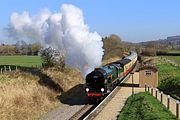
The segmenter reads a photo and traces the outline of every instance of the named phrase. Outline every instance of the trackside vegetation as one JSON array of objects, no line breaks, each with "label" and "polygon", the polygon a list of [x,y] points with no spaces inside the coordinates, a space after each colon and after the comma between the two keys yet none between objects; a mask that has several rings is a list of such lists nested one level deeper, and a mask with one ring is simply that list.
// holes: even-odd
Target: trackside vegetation
[{"label": "trackside vegetation", "polygon": [[144,92],[136,94],[134,96],[130,96],[127,100],[125,104],[125,105],[122,110],[118,116],[118,120],[178,120],[169,110],[165,108],[165,106],[160,103],[156,98],[152,96],[147,92]]}]

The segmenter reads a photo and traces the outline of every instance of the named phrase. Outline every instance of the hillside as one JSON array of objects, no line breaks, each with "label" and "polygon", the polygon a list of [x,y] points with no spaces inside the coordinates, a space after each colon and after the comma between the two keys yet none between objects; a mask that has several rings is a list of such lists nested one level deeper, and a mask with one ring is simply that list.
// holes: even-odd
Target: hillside
[{"label": "hillside", "polygon": [[154,42],[152,43],[158,44],[171,45],[180,45],[180,35],[175,35],[177,36],[170,36],[165,39],[161,39],[152,41],[142,42],[138,43],[141,45],[146,45],[144,46],[149,45],[147,44]]},{"label": "hillside", "polygon": [[68,91],[73,88],[73,92],[76,93],[78,98],[79,93],[83,88],[82,84],[79,88],[78,86],[84,82],[81,76],[79,71],[72,69],[67,68],[63,71],[59,71],[58,69],[54,68],[49,68],[47,69],[30,69],[14,72],[1,73],[0,76],[0,116],[1,120],[22,120],[39,119],[42,115],[47,113],[49,111],[64,104],[63,101],[67,101],[70,97],[72,101],[76,97],[72,97],[71,93]]}]

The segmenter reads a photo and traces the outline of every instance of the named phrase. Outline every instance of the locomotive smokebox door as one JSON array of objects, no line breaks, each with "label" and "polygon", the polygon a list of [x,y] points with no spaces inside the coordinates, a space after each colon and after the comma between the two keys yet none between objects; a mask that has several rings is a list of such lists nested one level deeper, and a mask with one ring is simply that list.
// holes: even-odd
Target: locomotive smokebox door
[{"label": "locomotive smokebox door", "polygon": [[158,85],[158,71],[156,67],[152,65],[146,65],[142,66],[139,70],[139,86],[141,87],[145,87],[145,83],[146,84],[149,86],[153,87],[157,87]]}]

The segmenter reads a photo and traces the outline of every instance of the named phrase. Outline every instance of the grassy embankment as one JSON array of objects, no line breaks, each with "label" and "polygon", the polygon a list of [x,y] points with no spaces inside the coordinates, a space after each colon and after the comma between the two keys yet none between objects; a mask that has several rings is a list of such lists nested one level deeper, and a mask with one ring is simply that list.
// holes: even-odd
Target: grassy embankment
[{"label": "grassy embankment", "polygon": [[157,65],[159,74],[159,83],[158,88],[164,92],[164,93],[169,94],[173,97],[180,100],[180,67],[178,67],[168,64],[162,63]]},{"label": "grassy embankment", "polygon": [[15,65],[25,67],[40,66],[42,65],[42,61],[40,57],[38,56],[0,56],[0,65]]},{"label": "grassy embankment", "polygon": [[[83,83],[83,81],[80,74],[78,70],[68,69],[68,68],[63,71],[59,71],[58,69],[53,68],[49,69],[40,69],[42,70],[35,69],[31,69],[27,71],[11,72],[0,73],[0,119],[3,120],[18,120],[33,119],[37,119],[52,109],[56,108],[62,104],[60,100],[57,97],[77,85]],[[3,64],[7,64],[25,66],[40,65],[40,58],[36,57],[20,56],[16,57],[7,57],[1,58],[0,63]]]},{"label": "grassy embankment", "polygon": [[156,98],[152,96],[148,93],[146,92],[142,92],[144,93],[139,93],[134,95],[134,97],[130,96],[126,102],[126,103],[118,117],[118,120],[178,120],[170,111],[165,108],[165,106],[160,103]]}]

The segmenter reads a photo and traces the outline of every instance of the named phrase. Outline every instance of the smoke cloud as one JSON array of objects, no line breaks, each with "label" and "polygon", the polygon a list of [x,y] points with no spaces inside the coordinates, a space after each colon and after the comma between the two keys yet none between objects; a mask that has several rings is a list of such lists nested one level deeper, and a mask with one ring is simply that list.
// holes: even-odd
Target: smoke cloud
[{"label": "smoke cloud", "polygon": [[83,76],[92,71],[96,67],[100,66],[102,61],[102,57],[104,53],[102,48],[103,44],[101,36],[96,32],[90,32],[88,25],[84,23],[83,13],[80,9],[70,4],[63,4],[59,12],[52,12],[47,9],[43,9],[37,14],[31,16],[28,12],[24,12],[21,14],[14,12],[11,16],[9,25],[7,29],[10,37],[12,37],[18,40],[25,40],[31,42],[36,42],[40,43],[44,47],[51,47],[60,51],[65,54],[65,60],[66,64],[72,67],[80,69]]}]

